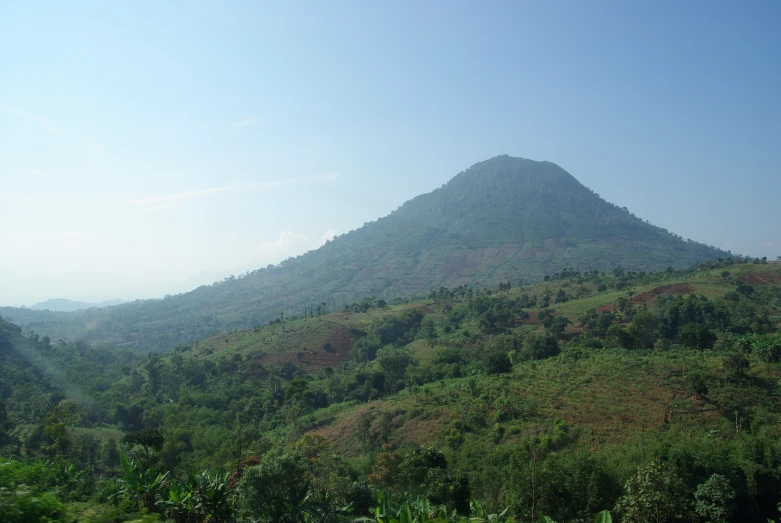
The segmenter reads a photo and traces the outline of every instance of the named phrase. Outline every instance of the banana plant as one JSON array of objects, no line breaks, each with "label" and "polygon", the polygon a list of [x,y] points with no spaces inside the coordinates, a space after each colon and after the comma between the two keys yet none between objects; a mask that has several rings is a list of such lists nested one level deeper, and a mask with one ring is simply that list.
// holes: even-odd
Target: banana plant
[{"label": "banana plant", "polygon": [[[379,491],[377,498],[378,502],[374,510],[375,519],[377,523],[421,523],[425,522],[450,523],[464,522],[468,521],[473,523],[498,522],[506,515],[507,509],[500,514],[486,514],[482,506],[475,499],[470,502],[470,515],[458,515],[455,510],[449,508],[445,505],[432,504],[428,499],[422,496],[412,499],[403,496],[395,502],[386,491]],[[360,518],[356,521],[369,522],[371,518]]]},{"label": "banana plant", "polygon": [[152,467],[144,471],[136,461],[128,458],[124,453],[120,453],[120,459],[123,471],[124,488],[119,493],[130,499],[134,499],[139,509],[143,507],[151,511],[155,511],[157,498],[161,492],[166,488],[169,482],[169,473],[156,473]]},{"label": "banana plant", "polygon": [[[509,523],[516,520],[507,515],[509,507],[499,514],[488,514],[479,502],[475,500],[470,500],[470,515],[459,515],[454,510],[450,510],[444,505],[435,505],[422,496],[412,500],[405,495],[394,500],[385,490],[377,492],[377,506],[373,508],[374,518],[357,518],[354,522],[370,523],[373,519],[377,523],[421,523],[425,522],[434,523]],[[611,513],[605,509],[596,516],[594,523],[612,523]],[[538,523],[556,523],[551,517],[541,514],[537,518]]]},{"label": "banana plant", "polygon": [[[611,514],[608,510],[603,510],[595,517],[594,523],[612,523],[612,519]],[[538,523],[556,523],[553,519],[547,516],[540,514],[538,518]]]},{"label": "banana plant", "polygon": [[471,520],[492,522],[500,520],[505,517],[510,507],[504,509],[500,514],[488,514],[482,506],[477,500],[474,499],[470,501],[470,506]]},{"label": "banana plant", "polygon": [[228,476],[218,474],[212,475],[207,472],[203,472],[199,474],[191,474],[183,480],[175,480],[170,482],[167,496],[155,504],[165,512],[166,516],[178,523],[214,523],[228,521],[232,518],[232,512],[230,504],[230,494],[227,488]]}]

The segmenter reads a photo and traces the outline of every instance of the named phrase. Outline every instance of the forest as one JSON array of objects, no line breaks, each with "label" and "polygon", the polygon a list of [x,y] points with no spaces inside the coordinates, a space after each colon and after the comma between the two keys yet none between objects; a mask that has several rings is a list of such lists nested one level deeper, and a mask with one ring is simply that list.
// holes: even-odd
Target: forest
[{"label": "forest", "polygon": [[781,316],[781,263],[762,259],[727,257],[683,269],[586,271],[566,267],[535,282],[516,277],[493,286],[433,287],[425,297],[310,303],[257,325],[183,343],[167,353],[139,351],[135,346],[55,339],[0,318],[0,520],[9,522],[68,521],[277,522],[548,521],[705,522],[778,520],[781,500]]}]

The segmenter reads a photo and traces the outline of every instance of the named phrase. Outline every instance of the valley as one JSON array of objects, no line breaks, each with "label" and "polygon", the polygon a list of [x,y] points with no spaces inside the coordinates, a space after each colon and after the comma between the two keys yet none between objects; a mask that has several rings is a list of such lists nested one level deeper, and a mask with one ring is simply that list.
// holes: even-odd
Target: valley
[{"label": "valley", "polygon": [[[683,269],[649,272],[615,269],[609,272],[565,270],[523,285],[511,280],[492,286],[440,286],[425,297],[387,301],[371,297],[331,310],[321,304],[298,316],[281,315],[267,323],[172,347],[165,355],[52,340],[3,322],[2,350],[3,448],[12,455],[75,465],[55,473],[71,479],[58,492],[59,513],[82,520],[114,520],[119,512],[143,508],[142,497],[150,494],[163,501],[148,506],[149,516],[194,512],[160,488],[188,488],[193,474],[205,469],[216,486],[221,473],[240,477],[242,460],[268,464],[257,481],[271,481],[274,466],[301,468],[322,508],[340,517],[358,517],[372,491],[413,511],[422,510],[414,495],[478,519],[473,498],[484,512],[525,520],[540,512],[560,521],[590,520],[606,508],[617,518],[627,514],[631,492],[625,489],[639,469],[662,458],[661,470],[678,487],[661,493],[674,510],[689,510],[694,519],[700,486],[714,476],[727,479],[733,493],[726,508],[753,520],[773,516],[780,488],[774,472],[781,463],[778,440],[781,340],[777,335],[781,297],[781,265],[756,259],[725,258]],[[236,491],[226,486],[208,508],[210,517],[228,510],[237,517],[265,502],[244,503],[255,487],[245,480]],[[137,494],[111,498],[129,479],[128,470],[140,474]],[[281,490],[278,504],[297,503]],[[154,486],[156,474],[167,474]]]}]

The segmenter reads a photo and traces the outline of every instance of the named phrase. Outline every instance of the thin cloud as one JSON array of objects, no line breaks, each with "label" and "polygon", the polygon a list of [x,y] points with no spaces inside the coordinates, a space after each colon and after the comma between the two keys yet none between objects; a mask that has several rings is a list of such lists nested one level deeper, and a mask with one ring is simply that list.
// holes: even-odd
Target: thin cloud
[{"label": "thin cloud", "polygon": [[80,141],[86,146],[94,148],[100,148],[101,146],[93,137],[82,133],[68,127],[55,121],[39,115],[14,107],[0,108],[0,111],[10,115],[36,122],[44,129],[50,133],[55,134]]},{"label": "thin cloud", "polygon": [[235,122],[234,124],[237,128],[242,129],[259,124],[261,121],[261,117],[252,117]]},{"label": "thin cloud", "polygon": [[328,174],[284,180],[235,185],[230,185],[193,190],[170,194],[154,196],[112,204],[111,207],[124,208],[170,208],[163,205],[201,198],[223,193],[250,190],[259,191],[277,189],[291,186],[315,184],[328,182],[337,178],[339,173],[328,173]]},{"label": "thin cloud", "polygon": [[15,108],[3,108],[2,111],[8,114],[31,120],[33,120],[52,128],[61,127],[56,122],[32,113]]}]

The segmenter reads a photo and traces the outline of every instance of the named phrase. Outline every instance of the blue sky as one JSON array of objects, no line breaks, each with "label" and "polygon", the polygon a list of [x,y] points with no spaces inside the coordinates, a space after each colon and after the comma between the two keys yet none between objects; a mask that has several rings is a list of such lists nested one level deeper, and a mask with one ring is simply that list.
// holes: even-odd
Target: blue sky
[{"label": "blue sky", "polygon": [[234,271],[265,265],[317,247],[325,239],[386,214],[415,195],[432,190],[474,163],[501,154],[556,162],[606,199],[678,234],[748,255],[777,257],[781,246],[781,2],[382,2],[170,2],[1,2],[0,11],[0,304],[21,305],[56,296],[87,300],[148,297],[186,290]]}]

